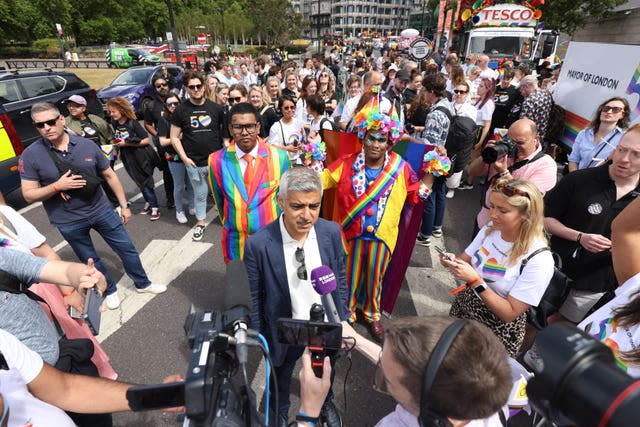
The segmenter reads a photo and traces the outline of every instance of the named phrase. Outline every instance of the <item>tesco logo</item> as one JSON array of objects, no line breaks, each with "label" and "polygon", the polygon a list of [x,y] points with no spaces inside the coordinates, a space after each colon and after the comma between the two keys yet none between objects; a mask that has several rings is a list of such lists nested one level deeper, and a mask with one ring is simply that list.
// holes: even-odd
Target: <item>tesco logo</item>
[{"label": "tesco logo", "polygon": [[483,16],[483,20],[492,21],[528,21],[533,19],[534,12],[529,9],[500,9],[486,10],[486,9],[482,11]]}]

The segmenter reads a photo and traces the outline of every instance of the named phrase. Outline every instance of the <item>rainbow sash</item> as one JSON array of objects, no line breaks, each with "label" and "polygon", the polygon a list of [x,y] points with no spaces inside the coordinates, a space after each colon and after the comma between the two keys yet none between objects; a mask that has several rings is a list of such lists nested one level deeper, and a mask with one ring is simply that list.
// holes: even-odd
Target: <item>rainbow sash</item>
[{"label": "rainbow sash", "polygon": [[402,167],[402,158],[398,155],[390,155],[389,161],[379,175],[361,196],[355,202],[351,209],[346,212],[345,216],[341,222],[343,229],[347,229],[354,219],[358,218],[361,212],[373,204],[377,202],[380,197],[393,185]]}]

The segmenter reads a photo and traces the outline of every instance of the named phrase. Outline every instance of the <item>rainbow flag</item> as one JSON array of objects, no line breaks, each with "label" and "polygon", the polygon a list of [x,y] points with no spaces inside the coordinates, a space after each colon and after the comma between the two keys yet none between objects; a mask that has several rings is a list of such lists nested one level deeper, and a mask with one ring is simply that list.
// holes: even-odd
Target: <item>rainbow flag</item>
[{"label": "rainbow flag", "polygon": [[408,163],[409,163],[414,172],[418,174],[421,170],[424,156],[427,152],[432,150],[436,147],[430,144],[426,144],[410,141],[398,141],[392,148],[393,151],[398,154]]}]

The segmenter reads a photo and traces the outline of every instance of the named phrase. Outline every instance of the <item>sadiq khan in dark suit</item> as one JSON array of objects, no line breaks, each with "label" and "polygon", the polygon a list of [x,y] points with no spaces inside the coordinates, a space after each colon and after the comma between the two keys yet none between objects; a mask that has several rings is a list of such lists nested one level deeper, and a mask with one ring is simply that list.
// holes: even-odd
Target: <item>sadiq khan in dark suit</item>
[{"label": "sadiq khan in dark suit", "polygon": [[[277,378],[279,404],[277,426],[286,426],[288,420],[290,380],[296,362],[302,354],[302,349],[277,343],[276,319],[281,318],[309,319],[311,306],[315,303],[321,304],[321,297],[314,289],[309,279],[313,269],[322,266],[329,266],[336,275],[337,287],[333,294],[334,303],[341,319],[348,318],[345,264],[345,250],[339,225],[319,218],[322,193],[322,185],[319,175],[311,169],[301,167],[291,169],[282,176],[277,201],[283,213],[279,218],[251,236],[246,243],[244,259],[250,281],[253,305],[251,318],[252,328],[260,331],[267,338]],[[328,426],[341,426],[340,417],[329,395],[321,412]]]}]

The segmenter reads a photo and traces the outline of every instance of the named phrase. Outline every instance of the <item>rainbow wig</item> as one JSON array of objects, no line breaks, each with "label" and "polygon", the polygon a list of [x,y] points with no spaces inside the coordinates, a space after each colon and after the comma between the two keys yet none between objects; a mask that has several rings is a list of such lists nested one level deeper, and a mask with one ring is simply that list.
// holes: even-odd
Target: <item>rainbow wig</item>
[{"label": "rainbow wig", "polygon": [[395,142],[400,136],[400,124],[394,109],[391,113],[391,117],[380,111],[378,96],[374,96],[354,117],[354,124],[357,129],[359,138],[363,139],[368,131],[374,131],[387,136],[391,142]]}]

